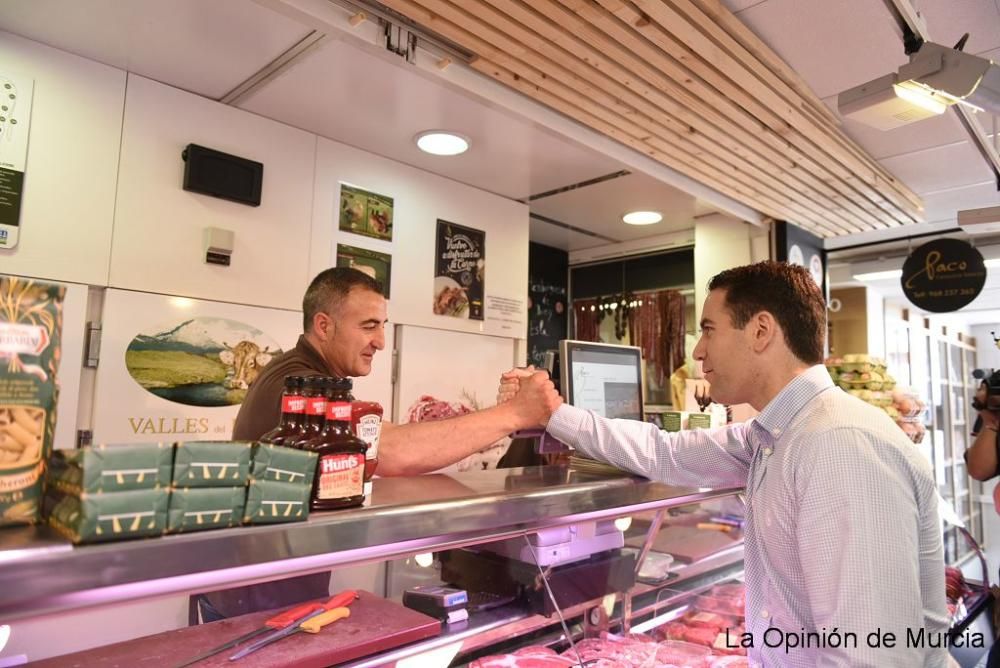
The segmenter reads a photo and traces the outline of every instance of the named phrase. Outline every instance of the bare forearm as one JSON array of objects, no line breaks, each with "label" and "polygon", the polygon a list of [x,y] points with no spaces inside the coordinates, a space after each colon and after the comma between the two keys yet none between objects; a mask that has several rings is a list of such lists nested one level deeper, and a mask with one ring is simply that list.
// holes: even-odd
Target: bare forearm
[{"label": "bare forearm", "polygon": [[998,473],[997,450],[997,441],[998,435],[995,427],[989,426],[983,426],[968,450],[966,456],[969,475],[977,480],[984,481],[993,477]]},{"label": "bare forearm", "polygon": [[385,425],[380,439],[378,473],[385,476],[415,475],[430,472],[451,464],[485,448],[519,428],[518,418],[512,407],[504,405],[445,420],[399,425]]}]

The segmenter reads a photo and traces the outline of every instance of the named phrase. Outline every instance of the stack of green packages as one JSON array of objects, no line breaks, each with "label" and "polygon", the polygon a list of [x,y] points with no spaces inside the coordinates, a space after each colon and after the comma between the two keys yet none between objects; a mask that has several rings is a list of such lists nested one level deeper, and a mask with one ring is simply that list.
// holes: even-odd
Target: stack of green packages
[{"label": "stack of green packages", "polygon": [[261,443],[254,446],[252,468],[243,520],[251,524],[302,521],[308,518],[309,504],[317,459],[317,453]]},{"label": "stack of green packages", "polygon": [[249,475],[251,452],[251,442],[194,441],[177,443],[173,471],[173,487],[170,501],[167,530],[172,533],[229,527],[239,525],[243,516],[246,488]]},{"label": "stack of green packages", "polygon": [[46,514],[51,525],[75,543],[107,541],[162,534],[166,528],[173,449],[169,443],[101,445],[74,450],[60,450],[53,453],[47,475]]}]

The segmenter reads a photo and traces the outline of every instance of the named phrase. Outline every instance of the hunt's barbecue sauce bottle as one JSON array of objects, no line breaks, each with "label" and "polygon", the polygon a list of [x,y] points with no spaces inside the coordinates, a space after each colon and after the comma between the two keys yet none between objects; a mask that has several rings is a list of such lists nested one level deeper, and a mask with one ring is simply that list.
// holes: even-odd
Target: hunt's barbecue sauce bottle
[{"label": "hunt's barbecue sauce bottle", "polygon": [[283,445],[287,439],[298,437],[299,432],[305,412],[306,400],[303,394],[303,386],[304,378],[300,376],[286,376],[284,384],[284,389],[282,394],[280,422],[276,427],[262,435],[258,440],[263,443],[267,443],[275,445]]},{"label": "hunt's barbecue sauce bottle", "polygon": [[312,376],[306,378],[304,384],[304,393],[306,401],[305,412],[302,424],[296,436],[286,440],[286,444],[296,448],[302,448],[306,442],[316,437],[324,430],[328,400],[331,389],[332,378],[325,376]]},{"label": "hunt's barbecue sauce bottle", "polygon": [[363,505],[365,498],[364,482],[366,443],[351,432],[352,415],[351,398],[352,381],[348,379],[331,380],[332,390],[326,408],[326,423],[321,433],[303,444],[302,449],[315,451],[318,457],[312,492],[311,509],[321,511]]},{"label": "hunt's barbecue sauce bottle", "polygon": [[366,496],[371,490],[369,482],[373,475],[377,466],[378,448],[383,416],[383,407],[376,402],[360,401],[352,401],[352,430],[355,435],[366,443],[368,447],[366,454],[365,470]]}]

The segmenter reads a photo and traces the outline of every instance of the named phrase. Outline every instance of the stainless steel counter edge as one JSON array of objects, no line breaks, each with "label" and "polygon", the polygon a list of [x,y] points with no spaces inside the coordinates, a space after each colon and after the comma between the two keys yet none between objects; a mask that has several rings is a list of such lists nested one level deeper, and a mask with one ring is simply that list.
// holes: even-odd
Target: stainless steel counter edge
[{"label": "stainless steel counter edge", "polygon": [[622,474],[602,474],[559,467],[539,467],[375,480],[371,506],[313,515],[307,522],[246,527],[68,548],[44,528],[0,529],[0,619],[14,619],[114,602],[209,590],[403,555],[485,542],[548,527],[627,514],[653,508],[676,506],[734,494],[735,489],[713,490],[673,487]]}]

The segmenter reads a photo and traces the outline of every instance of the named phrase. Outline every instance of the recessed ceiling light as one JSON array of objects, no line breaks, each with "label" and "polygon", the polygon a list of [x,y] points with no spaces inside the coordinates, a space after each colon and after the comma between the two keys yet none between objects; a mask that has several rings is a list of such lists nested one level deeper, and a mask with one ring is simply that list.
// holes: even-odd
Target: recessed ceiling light
[{"label": "recessed ceiling light", "polygon": [[418,134],[415,138],[416,143],[419,149],[429,154],[448,156],[461,154],[468,150],[470,143],[468,138],[454,133],[441,130],[429,130]]},{"label": "recessed ceiling light", "polygon": [[624,223],[635,225],[646,225],[658,223],[662,220],[662,214],[655,211],[635,211],[625,214],[622,219]]}]

